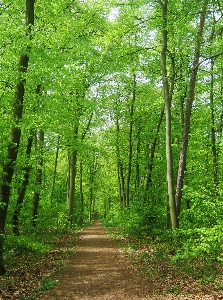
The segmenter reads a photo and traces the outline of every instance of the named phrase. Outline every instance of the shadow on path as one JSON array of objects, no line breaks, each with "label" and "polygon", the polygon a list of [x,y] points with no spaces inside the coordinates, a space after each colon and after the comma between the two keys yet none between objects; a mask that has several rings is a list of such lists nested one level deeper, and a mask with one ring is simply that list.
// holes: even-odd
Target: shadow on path
[{"label": "shadow on path", "polygon": [[95,222],[84,231],[76,252],[70,260],[66,270],[62,271],[60,284],[54,289],[48,292],[40,298],[46,300],[53,299],[57,300],[62,299],[87,300],[89,299],[108,300],[112,299],[117,300],[141,300],[150,299],[145,295],[146,287],[144,278],[135,272],[134,271],[131,264],[126,257],[115,245],[100,222]]}]

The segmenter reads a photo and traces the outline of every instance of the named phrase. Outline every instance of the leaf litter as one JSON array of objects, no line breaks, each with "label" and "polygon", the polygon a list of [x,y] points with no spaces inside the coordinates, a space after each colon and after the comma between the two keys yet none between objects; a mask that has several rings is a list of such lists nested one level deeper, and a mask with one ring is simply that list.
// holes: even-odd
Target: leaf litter
[{"label": "leaf litter", "polygon": [[[223,272],[220,264],[215,264],[208,277],[208,271],[204,267],[205,262],[201,260],[191,261],[188,267],[188,263],[174,264],[170,262],[173,255],[164,245],[160,245],[153,241],[148,241],[144,243],[133,240],[127,237],[117,235],[113,237],[123,250],[121,251],[117,249],[117,253],[124,252],[128,257],[137,276],[141,276],[142,280],[147,282],[147,295],[148,299],[159,300],[172,300],[176,299],[181,300],[218,300],[223,299]],[[54,241],[50,241],[54,248],[43,255],[23,254],[15,252],[10,258],[10,262],[7,262],[6,267],[8,271],[5,276],[0,277],[0,300],[28,300],[41,299],[49,289],[56,289],[62,278],[60,275],[69,264],[71,255],[76,251],[80,238],[80,234],[76,232],[70,232],[57,237]],[[98,244],[99,248],[107,246]],[[98,298],[88,298],[92,300]],[[51,291],[50,296],[54,295]],[[114,298],[105,298],[108,299],[116,299]]]},{"label": "leaf litter", "polygon": [[57,272],[66,267],[70,254],[74,252],[77,245],[80,233],[76,231],[72,232],[64,233],[52,238],[52,239],[46,238],[45,243],[50,245],[51,250],[48,251],[44,254],[39,254],[30,252],[28,253],[23,253],[18,250],[5,259],[5,265],[7,272],[5,275],[0,277],[0,300],[33,300],[45,290],[57,284],[59,281],[50,278]]}]

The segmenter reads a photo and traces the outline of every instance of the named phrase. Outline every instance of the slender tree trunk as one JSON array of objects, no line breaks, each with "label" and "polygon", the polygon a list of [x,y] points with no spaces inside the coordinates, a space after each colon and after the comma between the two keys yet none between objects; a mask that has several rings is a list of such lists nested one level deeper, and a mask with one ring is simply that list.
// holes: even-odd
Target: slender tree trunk
[{"label": "slender tree trunk", "polygon": [[123,167],[122,160],[121,162],[120,147],[119,136],[120,130],[118,116],[116,116],[116,146],[117,160],[118,178],[119,184],[120,202],[122,207],[124,208],[126,206],[126,202],[125,185],[125,181]]},{"label": "slender tree trunk", "polygon": [[128,162],[128,166],[126,182],[126,207],[129,207],[130,201],[130,184],[131,180],[132,164],[133,146],[132,135],[133,137],[133,123],[134,105],[136,97],[136,76],[134,73],[133,78],[133,93],[132,100],[130,106],[129,113],[130,117],[129,130],[129,143]]},{"label": "slender tree trunk", "polygon": [[94,174],[94,166],[91,166],[90,169],[90,182],[89,197],[89,219],[90,223],[92,219],[92,215],[93,201],[93,190]]},{"label": "slender tree trunk", "polygon": [[162,76],[164,95],[165,104],[166,124],[166,150],[167,172],[167,184],[170,212],[172,227],[172,229],[176,229],[178,225],[177,219],[176,206],[174,196],[174,188],[173,161],[172,156],[171,135],[171,96],[169,86],[167,70],[167,44],[168,40],[167,23],[168,0],[163,0],[165,1],[161,2],[162,12],[163,25],[162,36],[163,39],[162,44],[161,58]]},{"label": "slender tree trunk", "polygon": [[184,176],[185,172],[186,164],[186,157],[188,145],[188,141],[190,126],[190,122],[193,100],[194,100],[195,88],[196,81],[199,62],[200,55],[200,51],[204,26],[205,22],[206,13],[208,2],[208,0],[203,1],[203,7],[201,12],[199,25],[197,38],[195,51],[193,65],[190,78],[188,96],[185,116],[183,132],[182,137],[182,142],[180,155],[178,173],[177,178],[177,182],[175,198],[177,213],[179,223],[179,218],[181,205],[182,193]]},{"label": "slender tree trunk", "polygon": [[137,133],[137,138],[136,155],[135,172],[136,173],[135,180],[135,193],[137,196],[138,192],[138,189],[140,185],[140,156],[141,148],[140,150],[141,142],[140,136],[141,132],[141,127],[139,123]]},{"label": "slender tree trunk", "polygon": [[222,98],[221,105],[221,109],[220,122],[219,131],[222,137],[223,127],[223,69],[222,67],[221,74],[221,79],[220,92],[221,100]]},{"label": "slender tree trunk", "polygon": [[67,176],[66,180],[67,186],[67,203],[69,203],[69,199],[70,183],[70,177],[71,165],[70,167],[71,163],[71,157],[69,153],[68,156],[68,165]]},{"label": "slender tree trunk", "polygon": [[214,73],[213,75],[214,69],[214,61],[215,60],[211,59],[211,71],[210,96],[210,100],[211,118],[211,138],[212,150],[213,174],[213,178],[215,195],[217,196],[218,194],[218,168],[216,142],[215,120],[214,115]]},{"label": "slender tree trunk", "polygon": [[73,150],[71,154],[71,165],[70,180],[69,187],[70,185],[69,191],[68,208],[68,215],[70,223],[72,224],[74,220],[74,208],[75,190],[76,181],[77,167],[77,150]]},{"label": "slender tree trunk", "polygon": [[32,215],[32,225],[35,229],[37,224],[37,219],[38,209],[40,197],[40,193],[42,182],[42,176],[43,170],[42,172],[43,166],[43,151],[44,137],[44,133],[42,129],[40,129],[38,133],[38,142],[37,140],[38,146],[38,153],[36,175],[36,189],[34,192],[33,198]]},{"label": "slender tree trunk", "polygon": [[[71,153],[71,157],[70,168],[71,169],[70,174],[69,192],[68,205],[68,217],[71,225],[73,223],[74,219],[74,208],[75,190],[76,183],[77,165],[77,150],[75,145],[74,148]],[[74,141],[76,144],[76,140],[78,135],[78,125],[75,125],[74,130]]]},{"label": "slender tree trunk", "polygon": [[[82,225],[84,222],[84,202],[83,185],[83,161],[84,160],[80,159],[80,180],[79,184],[80,200],[80,213],[78,222]],[[81,135],[81,141],[82,143],[90,127],[92,121],[93,115],[93,110],[91,113],[87,124],[86,127]],[[78,131],[78,127],[75,134],[76,136],[77,138]],[[77,157],[76,158],[76,165],[77,163]],[[77,156],[77,152],[76,151],[76,156]],[[75,196],[75,191],[74,194]],[[75,176],[76,178],[76,175]],[[75,180],[76,182],[76,179]]]},{"label": "slender tree trunk", "polygon": [[165,227],[166,229],[170,229],[171,227],[171,222],[170,211],[169,200],[168,193],[166,193],[166,220]]},{"label": "slender tree trunk", "polygon": [[94,198],[93,195],[94,180],[97,168],[97,156],[95,155],[94,159],[94,163],[91,165],[90,170],[90,181],[89,198],[89,221],[93,220],[92,219],[92,216],[94,212],[95,204]]},{"label": "slender tree trunk", "polygon": [[165,106],[161,111],[159,119],[157,125],[155,135],[150,151],[150,155],[148,167],[148,173],[146,179],[145,189],[146,193],[145,201],[148,200],[148,194],[149,188],[152,182],[152,173],[153,165],[155,154],[155,153],[157,142],[159,132],[163,117],[165,109]]},{"label": "slender tree trunk", "polygon": [[80,163],[80,216],[79,221],[81,225],[83,224],[84,220],[84,202],[83,187],[83,162],[81,158]]},{"label": "slender tree trunk", "polygon": [[[10,196],[10,186],[12,179],[14,171],[14,167],[17,157],[20,141],[21,134],[21,130],[19,124],[22,118],[23,102],[25,91],[25,86],[26,80],[24,75],[27,71],[29,59],[29,47],[27,47],[26,54],[22,55],[19,62],[18,73],[19,73],[17,83],[15,90],[15,96],[13,106],[13,124],[11,128],[10,137],[10,142],[8,146],[7,156],[4,163],[1,181],[0,192],[0,201],[2,204],[0,207],[0,275],[4,274],[6,270],[5,269],[3,263],[3,253],[4,235],[5,225],[8,207]],[[31,26],[34,25],[34,0],[26,0],[26,25],[28,29],[28,33],[31,39]]]},{"label": "slender tree trunk", "polygon": [[33,130],[31,130],[29,135],[26,150],[26,166],[23,168],[24,176],[22,183],[22,185],[19,189],[18,192],[18,196],[16,205],[12,218],[13,232],[15,235],[19,235],[20,234],[19,229],[19,218],[20,212],[22,208],[22,204],[23,204],[26,191],[28,185],[31,166],[29,162],[30,160],[31,148],[32,150],[33,137],[34,133]]},{"label": "slender tree trunk", "polygon": [[58,137],[56,151],[55,161],[54,168],[53,177],[52,186],[50,199],[50,203],[52,206],[53,197],[54,195],[55,185],[57,170],[58,158],[59,150],[60,134]]}]

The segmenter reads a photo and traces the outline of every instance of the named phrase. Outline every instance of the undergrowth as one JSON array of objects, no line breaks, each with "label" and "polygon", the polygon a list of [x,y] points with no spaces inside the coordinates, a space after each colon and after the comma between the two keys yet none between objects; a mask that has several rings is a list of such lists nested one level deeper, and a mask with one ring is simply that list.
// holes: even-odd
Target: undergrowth
[{"label": "undergrowth", "polygon": [[81,229],[72,229],[58,233],[54,231],[46,232],[27,233],[26,235],[16,236],[8,234],[6,237],[4,245],[4,258],[5,266],[7,271],[5,275],[0,277],[0,299],[35,299],[46,290],[58,285],[59,280],[56,276],[57,272],[65,268],[69,257],[75,250]]},{"label": "undergrowth", "polygon": [[148,277],[154,284],[159,286],[158,290],[168,294],[191,293],[191,285],[199,295],[200,290],[208,292],[212,291],[223,290],[223,282],[222,277],[223,273],[222,262],[222,244],[218,245],[222,236],[221,232],[218,227],[211,230],[200,229],[193,232],[183,230],[179,230],[174,232],[170,231],[154,231],[150,234],[138,235],[132,232],[128,234],[119,229],[114,228],[109,230],[112,237],[120,247],[124,248],[133,262],[135,268],[143,275]]}]

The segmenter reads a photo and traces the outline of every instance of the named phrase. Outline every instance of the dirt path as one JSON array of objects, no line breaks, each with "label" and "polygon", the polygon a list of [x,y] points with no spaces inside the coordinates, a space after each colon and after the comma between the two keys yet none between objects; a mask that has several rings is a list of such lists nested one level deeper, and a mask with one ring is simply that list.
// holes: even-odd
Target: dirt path
[{"label": "dirt path", "polygon": [[87,299],[104,300],[123,300],[141,300],[150,299],[146,296],[148,288],[146,285],[146,281],[135,271],[125,255],[117,248],[112,240],[107,234],[105,229],[100,222],[95,222],[94,224],[87,228],[84,232],[76,252],[69,262],[69,265],[66,270],[62,271],[60,282],[54,290],[48,291],[40,298],[46,300],[53,299],[55,300],[60,299],[89,300]]}]

